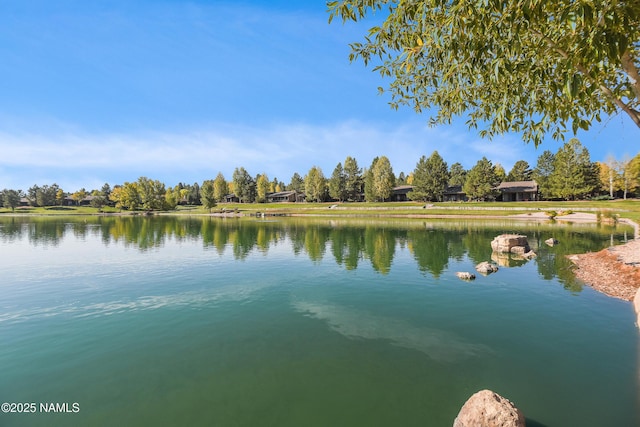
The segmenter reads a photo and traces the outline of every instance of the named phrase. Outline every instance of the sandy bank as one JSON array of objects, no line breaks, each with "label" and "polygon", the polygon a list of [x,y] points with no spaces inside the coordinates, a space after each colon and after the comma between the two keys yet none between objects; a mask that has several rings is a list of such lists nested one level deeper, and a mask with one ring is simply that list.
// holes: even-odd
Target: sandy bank
[{"label": "sandy bank", "polygon": [[568,256],[577,267],[575,276],[597,290],[615,298],[632,301],[640,285],[640,240],[636,239],[622,245],[615,246],[596,252]]}]

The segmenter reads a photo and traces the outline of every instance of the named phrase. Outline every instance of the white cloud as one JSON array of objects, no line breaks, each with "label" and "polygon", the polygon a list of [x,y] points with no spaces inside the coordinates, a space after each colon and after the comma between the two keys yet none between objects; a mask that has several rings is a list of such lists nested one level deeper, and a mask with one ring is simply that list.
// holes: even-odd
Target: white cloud
[{"label": "white cloud", "polygon": [[258,127],[222,124],[205,129],[169,132],[143,132],[127,134],[93,134],[65,129],[46,133],[8,132],[0,133],[0,150],[3,154],[0,169],[0,187],[25,189],[34,184],[48,184],[56,182],[69,191],[82,187],[89,189],[101,182],[116,184],[142,176],[158,179],[169,185],[212,178],[220,171],[230,180],[235,167],[244,167],[253,175],[265,172],[272,178],[276,177],[287,182],[295,171],[303,175],[314,165],[320,166],[328,177],[337,163],[349,156],[355,157],[361,167],[367,167],[375,156],[385,155],[390,159],[395,172],[411,172],[422,154],[428,156],[436,149],[448,163],[460,162],[468,169],[483,156],[508,168],[517,160],[523,158],[535,164],[535,158],[526,158],[525,145],[511,137],[499,138],[493,141],[480,140],[471,133],[459,131],[452,127],[429,128],[417,119],[395,127],[387,124],[347,121],[320,126],[302,123],[280,124]]}]

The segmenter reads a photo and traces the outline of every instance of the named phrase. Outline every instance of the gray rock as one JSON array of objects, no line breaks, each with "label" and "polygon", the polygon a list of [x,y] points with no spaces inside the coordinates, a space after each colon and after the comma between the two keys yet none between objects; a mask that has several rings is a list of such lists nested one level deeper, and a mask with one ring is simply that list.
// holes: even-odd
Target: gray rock
[{"label": "gray rock", "polygon": [[475,275],[471,273],[467,272],[457,272],[456,274],[458,278],[462,279],[463,280],[473,280],[475,279]]},{"label": "gray rock", "polygon": [[476,393],[468,399],[461,409],[458,415],[454,420],[453,427],[525,427],[525,418],[521,411],[511,402],[507,399],[490,390],[483,390]]},{"label": "gray rock", "polygon": [[476,267],[475,267],[478,272],[482,274],[487,275],[498,271],[498,266],[492,263],[486,262],[487,261],[479,263]]}]

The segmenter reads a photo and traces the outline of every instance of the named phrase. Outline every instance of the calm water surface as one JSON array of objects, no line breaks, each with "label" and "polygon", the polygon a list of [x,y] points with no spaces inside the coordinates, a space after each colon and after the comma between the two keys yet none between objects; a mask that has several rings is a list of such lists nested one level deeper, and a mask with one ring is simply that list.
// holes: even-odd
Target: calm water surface
[{"label": "calm water surface", "polygon": [[[286,219],[278,221],[159,218],[92,218],[80,219],[0,218],[0,367],[0,402],[78,404],[79,413],[0,414],[0,426],[132,425],[283,426],[450,426],[467,397],[487,387],[511,399],[525,414],[530,426],[639,426],[638,333],[631,304],[603,296],[577,282],[563,254],[595,250],[624,241],[629,229],[571,225],[564,227],[512,222],[366,222]],[[456,278],[455,271],[474,271],[474,264],[491,259],[490,239],[504,232],[524,232],[538,255],[536,260],[494,259],[502,265],[497,273],[467,283]],[[541,242],[553,235],[561,244],[551,249]]]}]

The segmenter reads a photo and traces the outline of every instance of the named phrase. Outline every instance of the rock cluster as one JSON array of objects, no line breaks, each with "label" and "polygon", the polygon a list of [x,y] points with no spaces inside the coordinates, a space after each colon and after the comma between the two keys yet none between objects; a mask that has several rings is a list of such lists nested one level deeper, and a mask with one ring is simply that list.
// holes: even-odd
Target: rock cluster
[{"label": "rock cluster", "polygon": [[507,399],[490,390],[483,390],[476,393],[468,399],[461,409],[454,421],[453,427],[525,427],[525,418],[521,411],[511,402]]},{"label": "rock cluster", "polygon": [[560,242],[554,238],[550,238],[546,240],[545,239],[545,243],[549,246],[554,246]]}]

